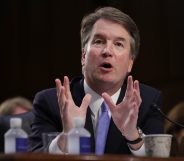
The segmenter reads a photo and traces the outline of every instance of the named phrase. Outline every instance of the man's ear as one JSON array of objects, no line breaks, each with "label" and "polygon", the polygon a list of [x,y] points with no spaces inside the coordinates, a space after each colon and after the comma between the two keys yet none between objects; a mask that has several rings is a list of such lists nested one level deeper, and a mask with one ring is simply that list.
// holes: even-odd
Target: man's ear
[{"label": "man's ear", "polygon": [[86,52],[84,48],[82,50],[81,61],[82,67],[85,63],[85,60]]},{"label": "man's ear", "polygon": [[129,60],[128,73],[132,72],[131,71],[134,63],[134,58],[132,58]]}]

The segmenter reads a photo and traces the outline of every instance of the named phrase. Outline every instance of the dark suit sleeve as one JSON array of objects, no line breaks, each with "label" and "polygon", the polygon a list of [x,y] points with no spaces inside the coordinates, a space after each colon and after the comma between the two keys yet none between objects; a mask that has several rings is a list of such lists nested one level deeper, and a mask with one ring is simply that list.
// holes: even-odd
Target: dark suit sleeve
[{"label": "dark suit sleeve", "polygon": [[161,92],[153,88],[149,88],[145,87],[142,93],[141,92],[142,101],[143,99],[142,104],[140,108],[139,118],[138,121],[138,125],[142,130],[144,134],[159,134],[164,133],[164,120],[163,118],[158,111],[154,110],[153,105],[153,104],[157,104],[160,108],[162,106],[162,102],[163,98]]},{"label": "dark suit sleeve", "polygon": [[50,90],[45,90],[38,93],[37,93],[33,102],[33,113],[34,117],[33,122],[31,126],[32,132],[29,139],[30,143],[29,151],[43,151],[42,134],[42,133],[47,132],[59,132],[62,130],[61,121],[58,104],[57,101],[56,93],[56,89],[48,89]]}]

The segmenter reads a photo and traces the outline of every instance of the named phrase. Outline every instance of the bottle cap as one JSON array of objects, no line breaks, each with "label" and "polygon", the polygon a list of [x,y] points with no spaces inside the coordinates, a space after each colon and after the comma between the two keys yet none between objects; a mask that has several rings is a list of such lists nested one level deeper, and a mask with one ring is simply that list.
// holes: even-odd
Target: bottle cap
[{"label": "bottle cap", "polygon": [[77,127],[84,127],[84,119],[80,117],[74,117],[73,122],[74,122],[74,126]]},{"label": "bottle cap", "polygon": [[11,118],[10,121],[10,127],[12,128],[17,127],[21,127],[22,125],[22,119],[20,118]]}]

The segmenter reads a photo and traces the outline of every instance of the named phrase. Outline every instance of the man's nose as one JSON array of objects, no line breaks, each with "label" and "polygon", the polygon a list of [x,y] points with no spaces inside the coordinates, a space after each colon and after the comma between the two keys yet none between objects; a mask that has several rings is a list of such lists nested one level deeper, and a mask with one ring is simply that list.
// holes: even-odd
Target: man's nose
[{"label": "man's nose", "polygon": [[110,44],[106,44],[103,49],[102,52],[102,56],[105,57],[112,56],[112,48]]}]

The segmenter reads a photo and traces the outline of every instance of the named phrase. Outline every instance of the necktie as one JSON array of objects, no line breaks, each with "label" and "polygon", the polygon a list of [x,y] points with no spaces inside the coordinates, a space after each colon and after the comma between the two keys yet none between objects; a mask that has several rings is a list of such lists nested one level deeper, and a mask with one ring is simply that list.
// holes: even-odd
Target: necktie
[{"label": "necktie", "polygon": [[96,133],[96,145],[95,152],[97,155],[101,155],[104,154],[105,147],[107,135],[109,127],[110,119],[108,114],[107,105],[104,101],[101,106],[101,111],[102,111],[98,121]]}]

